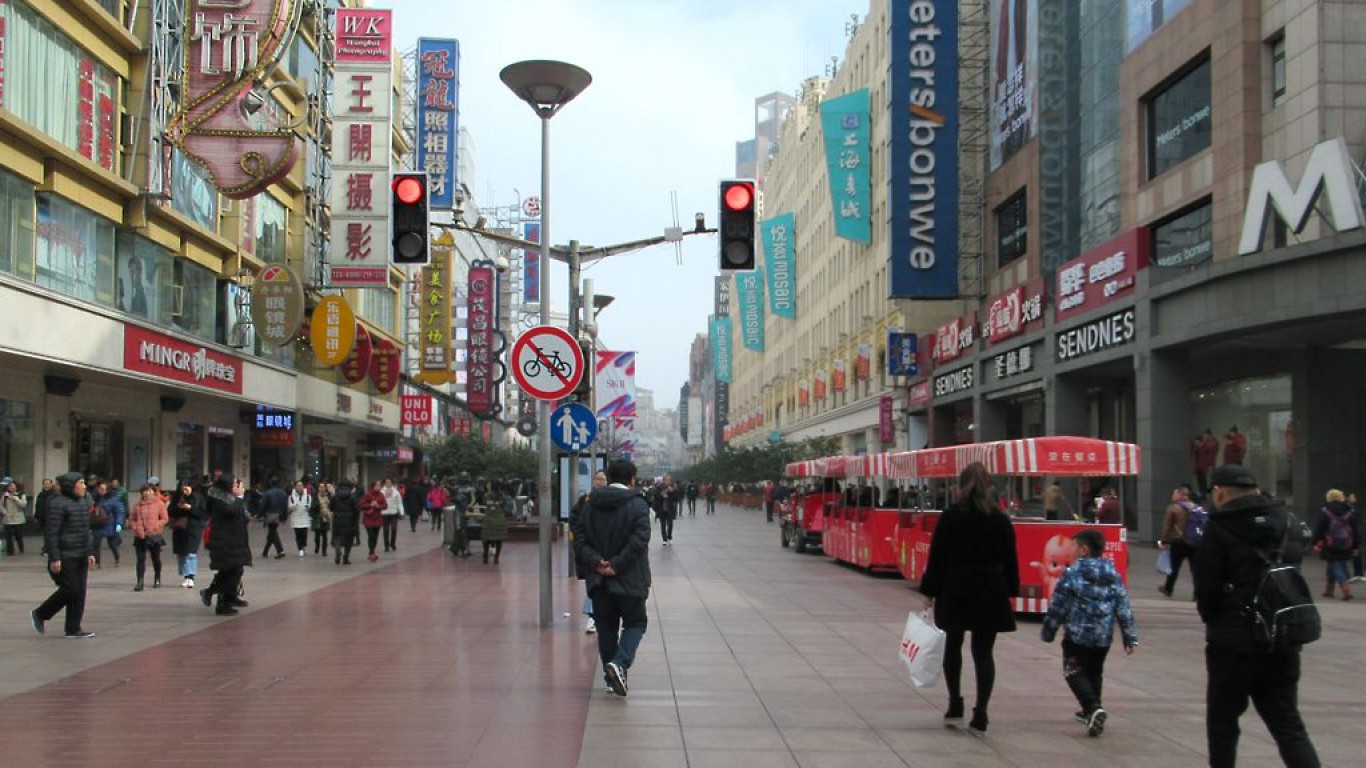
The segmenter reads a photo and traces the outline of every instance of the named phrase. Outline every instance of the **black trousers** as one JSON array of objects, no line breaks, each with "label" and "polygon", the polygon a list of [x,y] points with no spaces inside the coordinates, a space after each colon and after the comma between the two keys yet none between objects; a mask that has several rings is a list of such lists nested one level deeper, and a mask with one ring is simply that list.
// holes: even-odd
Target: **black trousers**
[{"label": "black trousers", "polygon": [[414,533],[416,532],[420,516],[420,512],[406,512],[410,525],[410,532]]},{"label": "black trousers", "polygon": [[696,498],[687,498],[687,504],[690,516],[695,516],[696,510]]},{"label": "black trousers", "polygon": [[274,545],[278,554],[283,554],[284,548],[280,537],[279,530],[280,524],[278,523],[267,523],[267,538],[262,553],[263,558],[267,556],[272,545]]},{"label": "black trousers", "polygon": [[23,524],[5,524],[5,535],[6,539],[5,544],[6,554],[13,557],[16,553],[16,544],[18,554],[24,554],[24,549]]},{"label": "black trousers", "polygon": [[494,562],[497,563],[502,550],[503,544],[503,540],[483,540],[483,561],[487,564],[490,553],[492,553],[494,558]]},{"label": "black trousers", "polygon": [[659,519],[660,532],[662,541],[667,542],[671,541],[673,537],[673,533],[674,517],[664,517]]},{"label": "black trousers", "polygon": [[[997,632],[972,631],[971,652],[975,673],[977,698],[973,707],[986,712],[994,685],[995,670],[994,661],[994,644]],[[961,698],[962,649],[966,632],[961,630],[946,630],[945,646],[943,666],[946,687],[951,698]]]},{"label": "black trousers", "polygon": [[1102,706],[1103,670],[1110,647],[1090,647],[1078,645],[1065,638],[1062,643],[1064,678],[1085,714],[1089,715],[1093,710]]},{"label": "black trousers", "polygon": [[383,517],[384,545],[385,551],[396,550],[396,545],[399,517],[396,515],[389,515]]},{"label": "black trousers", "polygon": [[1224,648],[1207,644],[1205,651],[1207,671],[1207,735],[1211,768],[1231,768],[1235,767],[1240,729],[1238,723],[1250,700],[1276,742],[1282,760],[1288,768],[1318,768],[1321,764],[1298,710],[1298,689],[1301,667],[1300,650],[1279,653],[1242,655]]},{"label": "black trousers", "polygon": [[60,611],[65,609],[65,634],[72,635],[82,631],[82,621],[86,598],[86,592],[89,563],[87,557],[73,557],[61,559],[61,572],[54,574],[48,570],[48,574],[58,588],[37,608],[37,617],[44,621],[49,621]]},{"label": "black trousers", "polygon": [[144,578],[147,555],[150,554],[153,566],[154,578],[159,582],[162,569],[161,555],[162,545],[150,545],[145,538],[135,538],[133,543],[136,557],[136,579],[139,584],[143,582]]},{"label": "black trousers", "polygon": [[298,549],[302,551],[307,549],[308,537],[309,529],[305,527],[297,527],[293,529],[296,547]]},{"label": "black trousers", "polygon": [[315,554],[327,555],[329,532],[327,529],[314,529],[314,546]]},{"label": "black trousers", "polygon": [[374,555],[381,528],[377,527],[367,527],[365,528],[368,544],[368,552],[370,555]]},{"label": "black trousers", "polygon": [[[1182,565],[1187,559],[1192,561],[1198,549],[1188,545],[1182,540],[1178,539],[1170,542],[1172,572],[1166,577],[1165,589],[1169,594],[1174,591]],[[1194,566],[1191,567],[1192,583],[1194,580]]]},{"label": "black trousers", "polygon": [[244,572],[244,566],[241,565],[218,570],[209,588],[211,594],[218,594],[218,609],[223,610],[231,608],[238,597],[239,588]]}]

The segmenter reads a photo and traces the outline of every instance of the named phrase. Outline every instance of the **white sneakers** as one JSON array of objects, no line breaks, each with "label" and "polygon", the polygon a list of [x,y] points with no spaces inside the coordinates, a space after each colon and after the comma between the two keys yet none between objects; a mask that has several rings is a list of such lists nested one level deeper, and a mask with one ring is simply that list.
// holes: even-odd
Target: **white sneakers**
[{"label": "white sneakers", "polygon": [[194,588],[194,581],[192,577],[187,577],[183,578],[182,585],[183,588]]},{"label": "white sneakers", "polygon": [[301,558],[306,556],[306,552],[304,549],[300,549],[298,554]]},{"label": "white sneakers", "polygon": [[591,635],[597,632],[595,623],[594,619],[590,617],[587,621],[585,629],[585,633]]}]

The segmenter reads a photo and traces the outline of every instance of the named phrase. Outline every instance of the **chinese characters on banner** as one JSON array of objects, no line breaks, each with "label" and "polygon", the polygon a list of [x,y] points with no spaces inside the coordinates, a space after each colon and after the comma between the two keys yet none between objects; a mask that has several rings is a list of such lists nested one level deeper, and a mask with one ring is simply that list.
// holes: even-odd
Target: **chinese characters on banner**
[{"label": "chinese characters on banner", "polygon": [[990,38],[991,78],[990,169],[995,170],[1025,145],[1034,134],[1037,123],[1035,108],[1038,66],[1037,3],[1020,0],[991,0],[988,12],[993,29]]},{"label": "chinese characters on banner", "polygon": [[729,383],[731,376],[731,324],[729,316],[712,316],[709,321],[709,340],[712,352],[712,363],[717,383]]},{"label": "chinese characters on banner", "polygon": [[791,212],[763,221],[761,226],[768,278],[770,310],[775,317],[795,319],[795,216]]},{"label": "chinese characters on banner", "polygon": [[357,384],[364,380],[370,369],[372,354],[372,341],[368,330],[358,322],[355,327],[355,342],[352,352],[343,363],[341,368],[343,377],[348,383]]},{"label": "chinese characters on banner", "polygon": [[[539,304],[541,291],[541,276],[540,251],[524,249],[523,254],[524,276],[524,289],[523,302],[529,304]],[[541,222],[537,221],[528,221],[523,224],[524,239],[530,242],[540,243]]]},{"label": "chinese characters on banner", "polygon": [[762,352],[764,348],[764,271],[761,267],[751,271],[736,273],[735,279],[737,284],[735,291],[737,296],[741,327],[742,344],[743,348]]},{"label": "chinese characters on banner", "polygon": [[454,241],[452,233],[445,232],[431,241],[431,262],[422,268],[420,283],[417,287],[419,292],[419,322],[421,358],[419,365],[419,377],[423,382],[434,385],[444,384],[451,379],[452,357],[451,347],[452,311],[452,264],[454,252]]},{"label": "chinese characters on banner", "polygon": [[339,9],[336,13],[336,56],[334,109],[332,131],[332,163],[329,283],[335,287],[387,287],[390,244],[390,138],[392,112],[391,11],[376,9]]},{"label": "chinese characters on banner", "polygon": [[417,169],[428,172],[430,208],[450,209],[454,207],[455,174],[458,144],[459,47],[458,40],[419,38],[418,43],[416,116],[417,140]]},{"label": "chinese characters on banner", "polygon": [[[117,78],[108,70],[86,55],[82,55],[79,60],[78,105],[78,148],[81,155],[95,162],[106,170],[114,170],[114,99],[118,85]],[[0,58],[4,54],[0,48]]]},{"label": "chinese characters on banner", "polygon": [[385,396],[394,390],[397,385],[401,372],[400,367],[400,349],[392,342],[383,338],[378,338],[374,343],[369,372],[369,377],[377,392]]},{"label": "chinese characters on banner", "polygon": [[879,403],[879,440],[884,446],[893,444],[895,440],[895,419],[893,395],[885,394],[880,396]]},{"label": "chinese characters on banner", "polygon": [[354,313],[343,296],[325,296],[316,306],[310,318],[310,337],[315,356],[320,364],[330,367],[340,365],[349,357],[355,345],[356,335],[355,331],[356,325]]},{"label": "chinese characters on banner", "polygon": [[820,111],[836,236],[865,244],[871,242],[871,206],[870,94],[867,88],[838,97],[825,100],[820,107]]},{"label": "chinese characters on banner", "polygon": [[290,268],[279,265],[270,265],[260,273],[252,289],[251,314],[256,333],[262,341],[275,346],[282,346],[293,340],[303,320],[305,299],[303,286],[298,277]]},{"label": "chinese characters on banner", "polygon": [[255,196],[289,173],[297,157],[301,141],[289,127],[260,119],[273,112],[271,96],[261,110],[245,110],[245,99],[257,81],[265,78],[292,43],[298,24],[297,0],[188,0],[185,10],[186,27],[179,33],[185,45],[185,74],[180,112],[171,117],[166,130],[168,140],[211,174],[214,186],[226,197],[239,200]]},{"label": "chinese characters on banner", "polygon": [[1043,326],[1044,282],[1041,277],[996,296],[990,300],[986,320],[982,323],[981,334],[989,343],[994,344],[1029,331],[1037,330]]},{"label": "chinese characters on banner", "polygon": [[469,273],[467,316],[466,401],[469,409],[474,415],[484,418],[492,415],[495,403],[495,312],[496,308],[495,275],[492,266],[470,266]]},{"label": "chinese characters on banner", "polygon": [[935,333],[931,355],[935,363],[944,363],[957,359],[966,351],[971,351],[976,343],[976,332],[978,328],[975,312],[939,327]]}]

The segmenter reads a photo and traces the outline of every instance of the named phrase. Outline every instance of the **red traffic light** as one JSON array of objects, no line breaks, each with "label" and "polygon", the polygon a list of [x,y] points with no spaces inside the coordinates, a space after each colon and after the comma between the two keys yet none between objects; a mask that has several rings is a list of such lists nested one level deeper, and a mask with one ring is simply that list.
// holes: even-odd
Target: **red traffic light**
[{"label": "red traffic light", "polygon": [[753,203],[754,196],[752,187],[747,184],[734,184],[725,190],[723,198],[725,206],[731,211],[742,211],[748,209]]},{"label": "red traffic light", "polygon": [[415,204],[421,202],[425,193],[423,182],[418,177],[406,176],[395,179],[394,186],[395,197],[398,201],[405,204]]}]

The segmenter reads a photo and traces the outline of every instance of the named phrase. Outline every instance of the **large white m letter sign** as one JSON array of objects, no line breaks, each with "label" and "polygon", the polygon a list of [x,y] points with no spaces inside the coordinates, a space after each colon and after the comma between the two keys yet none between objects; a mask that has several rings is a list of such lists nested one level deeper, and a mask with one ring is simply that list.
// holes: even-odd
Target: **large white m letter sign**
[{"label": "large white m letter sign", "polygon": [[1319,144],[1312,152],[1298,187],[1293,189],[1278,161],[1262,163],[1255,168],[1247,203],[1238,253],[1243,256],[1261,250],[1266,219],[1273,206],[1278,216],[1297,234],[1302,231],[1321,196],[1325,193],[1328,205],[1325,217],[1339,233],[1364,227],[1363,211],[1354,178],[1355,167],[1349,155],[1345,141],[1340,137]]}]

